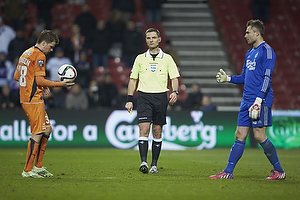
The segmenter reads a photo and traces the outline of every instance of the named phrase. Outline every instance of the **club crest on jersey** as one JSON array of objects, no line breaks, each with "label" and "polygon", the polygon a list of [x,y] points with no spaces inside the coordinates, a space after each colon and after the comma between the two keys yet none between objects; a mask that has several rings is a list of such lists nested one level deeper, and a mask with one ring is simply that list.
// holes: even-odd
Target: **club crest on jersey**
[{"label": "club crest on jersey", "polygon": [[44,60],[38,60],[38,67],[44,67]]},{"label": "club crest on jersey", "polygon": [[157,69],[157,64],[150,64],[150,68],[151,72],[155,72]]}]

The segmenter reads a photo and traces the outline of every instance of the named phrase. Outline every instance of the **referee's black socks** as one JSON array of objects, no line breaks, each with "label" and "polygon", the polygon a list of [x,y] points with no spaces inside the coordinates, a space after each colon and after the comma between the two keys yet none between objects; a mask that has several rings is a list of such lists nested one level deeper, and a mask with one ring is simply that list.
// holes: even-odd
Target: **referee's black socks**
[{"label": "referee's black socks", "polygon": [[148,138],[146,137],[139,137],[139,141],[138,145],[139,147],[140,157],[142,162],[147,162],[148,145]]},{"label": "referee's black socks", "polygon": [[157,139],[153,138],[152,147],[152,161],[151,166],[157,166],[157,162],[160,154],[162,143],[162,139]]}]

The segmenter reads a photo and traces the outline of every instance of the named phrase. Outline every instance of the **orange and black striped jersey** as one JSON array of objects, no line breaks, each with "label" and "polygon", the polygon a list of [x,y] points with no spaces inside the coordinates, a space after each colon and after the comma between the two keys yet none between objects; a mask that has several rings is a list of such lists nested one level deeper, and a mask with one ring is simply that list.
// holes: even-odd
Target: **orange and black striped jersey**
[{"label": "orange and black striped jersey", "polygon": [[36,77],[40,76],[45,77],[46,75],[45,71],[46,61],[46,57],[45,55],[39,48],[35,47],[31,47],[24,52],[19,59],[18,65],[15,74],[14,78],[18,80],[19,80],[20,92],[20,102],[23,103],[38,103],[43,102],[43,88],[42,86],[38,86],[36,82]]}]

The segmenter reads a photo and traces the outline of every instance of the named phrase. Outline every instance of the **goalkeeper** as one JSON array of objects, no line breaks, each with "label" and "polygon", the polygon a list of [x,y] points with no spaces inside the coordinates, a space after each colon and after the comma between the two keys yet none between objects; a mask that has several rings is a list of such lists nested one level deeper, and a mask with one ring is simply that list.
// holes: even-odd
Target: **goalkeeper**
[{"label": "goalkeeper", "polygon": [[228,76],[224,70],[220,69],[216,76],[217,82],[220,83],[228,82],[238,84],[244,84],[243,98],[240,107],[238,117],[237,128],[235,134],[235,142],[232,147],[229,155],[227,167],[219,174],[208,177],[211,179],[233,179],[233,171],[238,161],[241,157],[244,151],[246,138],[251,127],[253,128],[254,137],[256,140],[262,147],[266,156],[274,168],[271,175],[265,179],[268,180],[272,180],[285,179],[286,175],[280,164],[275,147],[266,135],[267,126],[272,126],[272,120],[271,109],[273,101],[273,91],[271,87],[272,74],[274,69],[276,56],[273,50],[263,39],[265,29],[263,23],[259,20],[251,20],[247,22],[246,29],[245,38],[248,44],[252,44],[254,47],[247,51],[244,62],[242,74],[235,76]]}]

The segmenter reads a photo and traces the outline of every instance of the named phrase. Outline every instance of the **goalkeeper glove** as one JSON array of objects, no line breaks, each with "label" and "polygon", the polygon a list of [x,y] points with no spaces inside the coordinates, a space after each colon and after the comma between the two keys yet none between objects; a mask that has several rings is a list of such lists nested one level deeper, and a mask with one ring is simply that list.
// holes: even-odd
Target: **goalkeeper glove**
[{"label": "goalkeeper glove", "polygon": [[249,109],[248,112],[249,110],[249,117],[255,120],[259,118],[260,116],[261,107],[262,99],[258,97],[257,97],[255,101]]},{"label": "goalkeeper glove", "polygon": [[220,69],[216,76],[216,79],[218,83],[230,82],[231,78],[231,77],[227,75],[225,71],[222,69]]}]

